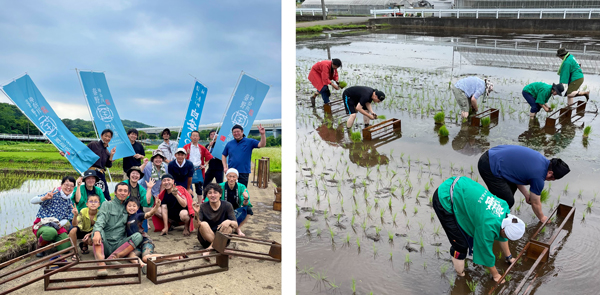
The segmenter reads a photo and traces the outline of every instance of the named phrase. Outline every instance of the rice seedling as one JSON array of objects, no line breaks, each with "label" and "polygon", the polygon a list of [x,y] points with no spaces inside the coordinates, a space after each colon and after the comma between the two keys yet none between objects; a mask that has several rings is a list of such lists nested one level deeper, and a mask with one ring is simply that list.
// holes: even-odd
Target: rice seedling
[{"label": "rice seedling", "polygon": [[332,242],[334,242],[334,238],[335,234],[333,230],[331,229],[333,228],[329,228],[329,230],[331,237]]},{"label": "rice seedling", "polygon": [[352,282],[352,286],[351,286],[353,294],[357,293],[356,292],[356,281],[353,277]]},{"label": "rice seedling", "polygon": [[358,142],[362,141],[362,137],[361,132],[352,132],[351,135],[351,140],[354,142]]},{"label": "rice seedling", "polygon": [[444,118],[445,116],[444,112],[439,112],[434,115],[434,119],[435,123],[440,124],[442,124],[444,122]]},{"label": "rice seedling", "polygon": [[427,192],[429,192],[430,188],[429,183],[428,181],[427,183],[425,183],[424,191]]},{"label": "rice seedling", "polygon": [[586,214],[584,210],[582,217],[582,220],[585,220],[586,216]]},{"label": "rice seedling", "polygon": [[355,216],[353,213],[351,220],[351,225],[353,228],[355,220]]},{"label": "rice seedling", "polygon": [[390,242],[393,242],[394,237],[394,233],[388,231],[388,238]]},{"label": "rice seedling", "polygon": [[388,206],[391,211],[392,208],[392,198],[390,198],[388,202]]},{"label": "rice seedling", "polygon": [[542,203],[546,203],[547,199],[548,201],[549,194],[548,190],[544,189],[543,189],[540,195],[540,199]]},{"label": "rice seedling", "polygon": [[365,219],[361,226],[364,232],[366,230],[366,226],[367,226],[366,220]]},{"label": "rice seedling", "polygon": [[418,212],[418,208],[416,207],[414,207],[414,214],[416,215]]},{"label": "rice seedling", "polygon": [[591,125],[590,127],[589,125],[585,127],[583,131],[583,137],[586,138],[590,135],[591,131]]},{"label": "rice seedling", "polygon": [[574,198],[573,201],[573,206],[575,206],[576,200],[576,198]]},{"label": "rice seedling", "polygon": [[471,292],[475,292],[475,291],[477,287],[478,283],[474,281],[467,281],[467,283],[468,287]]},{"label": "rice seedling", "polygon": [[310,221],[306,221],[305,224],[306,231],[310,233],[310,228],[311,224]]},{"label": "rice seedling", "polygon": [[510,282],[512,278],[512,275],[509,274],[505,276],[505,278],[506,282]]},{"label": "rice seedling", "polygon": [[420,248],[423,249],[424,248],[424,244],[423,239],[424,238],[420,237]]},{"label": "rice seedling", "polygon": [[340,224],[341,213],[338,213],[337,216],[337,224]]},{"label": "rice seedling", "polygon": [[383,228],[379,228],[379,226],[377,226],[375,227],[376,233],[376,235],[378,236],[381,234],[379,234],[382,229]]},{"label": "rice seedling", "polygon": [[320,237],[321,236],[321,232],[322,232],[320,228],[317,228],[317,236]]},{"label": "rice seedling", "polygon": [[588,201],[587,204],[587,210],[590,211],[591,211],[591,210],[593,206],[593,201]]},{"label": "rice seedling", "polygon": [[394,213],[393,218],[393,222],[395,225],[396,221],[395,222],[397,215],[397,211],[396,213]]},{"label": "rice seedling", "polygon": [[410,254],[408,252],[405,256],[405,262],[406,264],[410,264],[412,262],[410,258]]},{"label": "rice seedling", "polygon": [[350,242],[349,243],[350,237],[348,233],[347,232],[346,240],[346,244],[350,245],[349,244]]},{"label": "rice seedling", "polygon": [[565,194],[566,194],[568,190],[569,184],[567,183],[564,189]]},{"label": "rice seedling", "polygon": [[482,127],[489,127],[491,121],[490,117],[485,117],[481,119],[481,121]]},{"label": "rice seedling", "polygon": [[383,216],[385,212],[385,209],[381,209],[380,212],[380,218],[384,219],[383,218]]},{"label": "rice seedling", "polygon": [[402,210],[405,214],[406,212],[406,203],[404,203]]},{"label": "rice seedling", "polygon": [[373,253],[375,257],[377,254],[377,248],[375,242],[373,242]]},{"label": "rice seedling", "polygon": [[[443,276],[445,274],[448,269],[448,264],[442,264],[440,268],[440,270]],[[439,247],[437,251],[439,254]]]},{"label": "rice seedling", "polygon": [[420,231],[423,231],[424,225],[423,223],[419,222],[418,221]]},{"label": "rice seedling", "polygon": [[449,136],[449,132],[445,125],[444,125],[440,127],[438,131],[438,135],[442,137],[446,137]]}]

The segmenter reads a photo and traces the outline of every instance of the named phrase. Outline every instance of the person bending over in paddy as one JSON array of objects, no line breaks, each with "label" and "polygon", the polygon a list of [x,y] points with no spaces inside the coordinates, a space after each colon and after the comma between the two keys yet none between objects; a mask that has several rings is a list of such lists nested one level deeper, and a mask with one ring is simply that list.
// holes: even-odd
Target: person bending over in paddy
[{"label": "person bending over in paddy", "polygon": [[378,116],[373,112],[372,105],[373,102],[377,103],[381,102],[385,99],[385,95],[382,91],[364,86],[353,86],[348,88],[343,92],[342,97],[345,107],[346,113],[350,115],[347,121],[347,128],[351,128],[353,125],[358,111],[363,115],[364,127],[368,127],[370,120],[375,120]]},{"label": "person bending over in paddy", "polygon": [[530,84],[529,84],[524,87],[522,93],[523,96],[530,105],[530,117],[534,118],[542,107],[546,112],[551,112],[552,110],[547,104],[547,103],[552,95],[560,95],[564,90],[563,84],[552,84],[552,85],[542,82],[535,82]]},{"label": "person bending over in paddy", "polygon": [[[73,206],[71,199],[75,185],[75,179],[71,176],[64,176],[60,186],[45,194],[34,197],[30,200],[32,204],[39,204],[40,208],[34,221],[33,230],[34,235],[38,238],[37,247],[40,248],[46,246],[51,243],[58,242],[68,238],[67,231],[64,226],[73,218],[72,210]],[[56,247],[59,251],[70,247],[72,243],[65,243]],[[46,254],[43,251],[36,255],[40,258]]]},{"label": "person bending over in paddy", "polygon": [[[224,234],[230,234],[237,230],[238,225],[236,219],[233,207],[229,202],[220,200],[223,193],[221,186],[217,184],[211,183],[205,187],[205,195],[208,199],[208,201],[201,204],[194,203],[193,206],[195,212],[194,225],[198,228],[197,237],[201,245],[206,249],[212,249],[212,243],[214,240],[215,232],[218,231]],[[204,253],[204,255],[208,255],[210,253]]]},{"label": "person bending over in paddy", "polygon": [[[94,185],[99,181],[99,179],[95,170],[90,169],[84,172],[83,176],[78,178],[76,182],[75,192],[71,199],[74,204],[79,212],[87,206],[88,195],[95,195],[99,196],[100,200],[100,205],[106,201],[102,189]],[[82,185],[83,182],[86,185]]]},{"label": "person bending over in paddy", "polygon": [[[481,156],[478,162],[478,167],[479,173],[486,184],[490,192],[507,203],[510,209],[514,204],[514,195],[517,188],[525,197],[527,203],[531,205],[535,214],[541,222],[545,222],[547,218],[543,212],[540,195],[543,189],[545,180],[552,181],[560,179],[570,172],[568,165],[559,158],[553,158],[549,160],[540,153],[527,147],[512,145],[501,145],[492,148]],[[526,185],[530,186],[528,191]]]},{"label": "person bending over in paddy", "polygon": [[557,73],[560,77],[559,83],[563,84],[567,84],[567,90],[565,94],[568,100],[567,104],[569,105],[573,103],[574,97],[579,96],[586,96],[586,101],[589,100],[589,91],[578,91],[584,81],[584,77],[580,65],[575,58],[564,48],[558,48],[556,56],[562,60],[561,64]]},{"label": "person bending over in paddy", "polygon": [[193,201],[191,196],[185,188],[181,186],[175,185],[173,176],[169,174],[162,175],[162,185],[164,189],[159,195],[158,198],[162,203],[159,209],[153,217],[153,221],[155,232],[161,231],[161,235],[167,235],[169,231],[173,230],[173,227],[184,223],[183,235],[188,237],[195,227],[191,221],[194,215],[192,204]]},{"label": "person bending over in paddy", "polygon": [[[342,62],[338,59],[334,59],[330,60],[326,60],[318,62],[312,66],[311,70],[309,74],[308,79],[312,84],[316,88],[317,92],[311,96],[311,104],[314,108],[316,96],[321,95],[323,100],[324,104],[328,104],[330,102],[329,98],[331,94],[328,86],[331,84],[334,89],[338,90],[341,88],[337,84],[339,80],[337,69],[342,67]],[[334,80],[336,83],[332,83]]]},{"label": "person bending over in paddy", "polygon": [[493,252],[494,241],[498,241],[507,263],[513,263],[516,259],[512,257],[508,244],[507,238],[511,240],[519,240],[525,232],[525,225],[523,221],[511,214],[506,201],[496,197],[481,185],[467,177],[451,177],[443,182],[435,191],[432,198],[433,207],[451,245],[450,253],[454,267],[459,276],[465,276],[464,269],[465,265],[464,260],[468,254],[473,256],[473,263],[483,265],[489,269],[494,281],[498,282],[501,277],[495,266],[496,258]]},{"label": "person bending over in paddy", "polygon": [[[233,207],[238,225],[237,230],[237,235],[244,236],[246,235],[240,230],[249,215],[253,215],[252,205],[249,201],[249,195],[246,186],[237,182],[238,178],[238,171],[231,167],[226,174],[227,181],[220,184],[223,193],[221,196],[221,201],[228,201]],[[208,197],[207,196],[203,202],[209,202]]]},{"label": "person bending over in paddy", "polygon": [[459,80],[451,86],[452,91],[461,111],[461,115],[463,118],[467,118],[472,110],[474,114],[478,112],[478,101],[482,94],[488,96],[494,87],[492,82],[487,79],[481,79],[475,76],[471,76]]},{"label": "person bending over in paddy", "polygon": [[[107,255],[109,259],[121,258],[125,257],[142,243],[143,237],[139,232],[127,237],[126,229],[128,214],[125,206],[125,202],[129,197],[129,185],[123,182],[119,182],[115,187],[115,199],[104,203],[99,209],[96,223],[94,224],[92,236],[93,238],[93,252],[96,260],[103,260]],[[108,271],[105,269],[100,269],[96,272],[98,276],[108,276]],[[105,266],[105,262],[99,262],[98,266]]]},{"label": "person bending over in paddy", "polygon": [[90,238],[94,225],[97,220],[98,209],[101,205],[100,200],[101,196],[94,194],[89,194],[87,197],[87,206],[78,212],[77,207],[73,206],[72,214],[73,212],[72,227],[68,235],[72,241],[83,240],[78,244],[83,254],[89,254],[88,246],[92,245],[92,241]]}]

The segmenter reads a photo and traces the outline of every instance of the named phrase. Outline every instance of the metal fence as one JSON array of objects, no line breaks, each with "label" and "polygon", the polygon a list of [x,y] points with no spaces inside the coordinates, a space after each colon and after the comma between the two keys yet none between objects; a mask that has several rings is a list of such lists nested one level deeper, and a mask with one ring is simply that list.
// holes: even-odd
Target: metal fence
[{"label": "metal fence", "polygon": [[555,18],[568,19],[575,18],[586,18],[588,19],[600,17],[600,8],[582,9],[578,9],[562,8],[558,9],[542,8],[536,9],[400,9],[404,16],[437,17],[441,18],[442,16],[447,17],[466,18],[478,18],[483,17],[490,18],[540,18]]},{"label": "metal fence", "polygon": [[455,7],[458,8],[522,8],[600,8],[600,0],[455,0]]}]

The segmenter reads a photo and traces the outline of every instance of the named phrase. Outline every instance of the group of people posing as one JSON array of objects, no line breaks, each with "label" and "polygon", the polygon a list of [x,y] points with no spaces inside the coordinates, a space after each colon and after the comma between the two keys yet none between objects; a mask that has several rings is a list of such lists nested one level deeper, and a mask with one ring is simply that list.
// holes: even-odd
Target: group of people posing
[{"label": "group of people posing", "polygon": [[[433,208],[451,244],[450,253],[456,271],[460,276],[464,276],[464,259],[469,255],[473,255],[473,262],[488,267],[494,280],[498,281],[501,276],[495,267],[495,256],[493,252],[494,241],[498,241],[506,262],[510,264],[515,261],[511,254],[507,240],[517,240],[524,236],[526,225],[520,218],[510,212],[515,202],[514,195],[517,189],[521,192],[540,222],[546,222],[548,218],[542,210],[541,196],[545,182],[560,179],[570,172],[568,165],[559,158],[548,159],[538,152],[527,147],[512,145],[500,145],[490,149],[481,156],[478,163],[478,170],[488,189],[467,177],[452,177],[444,181],[436,190],[432,198]],[[583,76],[580,66],[572,55],[561,47],[556,54],[563,61],[558,71],[560,82],[552,85],[542,82],[534,82],[524,87],[522,95],[531,106],[530,115],[532,119],[541,108],[550,113],[549,99],[553,95],[566,95],[569,105],[573,104],[574,97],[583,96],[589,100],[589,91],[577,91],[583,82]],[[473,76],[461,79],[450,87],[461,110],[461,115],[464,119],[478,112],[478,101],[483,95],[487,95],[494,90],[494,84],[488,79],[482,79]],[[382,91],[362,86],[354,86],[346,89],[342,95],[346,113],[350,115],[346,127],[351,129],[357,112],[363,113],[366,128],[370,121],[377,117],[370,106],[372,102],[381,102],[385,97]],[[329,103],[330,90],[327,85],[339,90],[337,69],[343,65],[339,59],[318,62],[312,67],[308,78],[318,91],[310,98],[313,105],[316,96],[320,94],[325,104]],[[568,85],[565,93],[563,83]]]},{"label": "group of people posing", "polygon": [[[219,160],[211,155],[216,136],[216,129],[209,133],[211,142],[205,146],[199,145],[200,135],[198,131],[191,132],[191,143],[177,149],[177,142],[169,140],[171,132],[166,128],[162,133],[164,141],[152,154],[150,159],[145,158],[144,148],[137,140],[138,132],[134,129],[128,130],[128,136],[136,154],[123,159],[124,180],[116,185],[112,201],[104,175],[104,169],[112,167],[114,148],[109,152],[107,148],[113,134],[109,129],[103,131],[100,140],[87,145],[101,157],[92,167],[76,180],[73,176],[65,176],[58,187],[47,193],[33,198],[30,202],[41,205],[32,228],[38,240],[38,248],[70,237],[72,242],[79,241],[78,245],[82,254],[88,254],[90,246],[96,259],[131,258],[142,265],[144,271],[147,258],[161,256],[154,253],[154,243],[147,233],[152,224],[156,232],[166,235],[177,226],[183,225],[183,235],[188,236],[196,230],[198,242],[206,249],[211,249],[215,231],[245,236],[241,229],[249,215],[253,215],[252,206],[247,188],[250,171],[252,149],[266,146],[265,129],[260,125],[261,141],[245,137],[242,126],[236,125],[232,130],[234,139],[227,143]],[[108,276],[108,270],[100,269],[97,276]],[[63,243],[56,250],[68,248],[71,243]],[[39,256],[48,254],[41,252]]]}]

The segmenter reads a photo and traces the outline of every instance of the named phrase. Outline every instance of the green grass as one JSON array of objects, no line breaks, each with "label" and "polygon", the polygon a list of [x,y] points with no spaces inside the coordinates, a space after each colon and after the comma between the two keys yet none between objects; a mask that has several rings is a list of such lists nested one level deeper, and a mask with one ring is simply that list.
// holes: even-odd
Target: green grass
[{"label": "green grass", "polygon": [[270,172],[281,172],[281,166],[282,160],[281,151],[281,147],[265,147],[258,149],[254,149],[252,153],[252,163],[254,163],[255,159],[259,159],[263,157],[270,157]]},{"label": "green grass", "polygon": [[440,127],[438,131],[438,135],[442,137],[446,137],[449,136],[449,132],[445,125],[444,125]]},{"label": "green grass", "polygon": [[439,112],[434,115],[434,121],[437,123],[443,123],[444,121],[445,116],[444,112]]},{"label": "green grass", "polygon": [[318,25],[307,27],[296,28],[296,33],[314,33],[320,33],[324,31],[325,30],[332,30],[353,29],[364,29],[368,27],[365,25],[351,25],[345,24],[347,25]]}]

